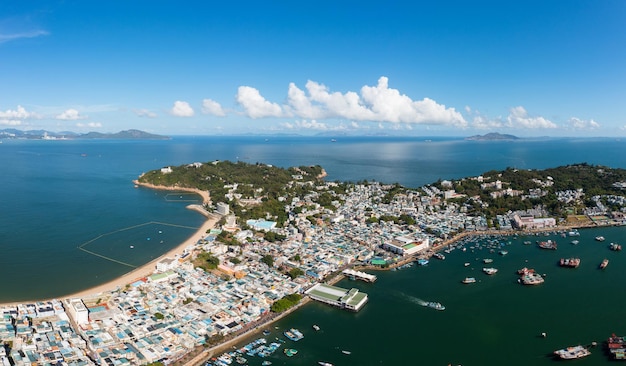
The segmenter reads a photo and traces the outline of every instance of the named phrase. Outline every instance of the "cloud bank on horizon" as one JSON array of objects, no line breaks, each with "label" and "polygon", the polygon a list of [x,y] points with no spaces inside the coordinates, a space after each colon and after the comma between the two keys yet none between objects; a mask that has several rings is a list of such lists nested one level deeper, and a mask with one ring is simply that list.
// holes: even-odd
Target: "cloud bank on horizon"
[{"label": "cloud bank on horizon", "polygon": [[[510,107],[508,116],[491,118],[467,106],[463,109],[465,114],[427,97],[420,100],[415,100],[396,89],[389,87],[389,79],[382,75],[375,86],[363,85],[359,91],[334,92],[319,82],[308,80],[303,90],[291,81],[288,86],[285,102],[281,104],[267,100],[258,89],[250,86],[239,86],[235,98],[236,103],[241,109],[227,110],[215,100],[206,98],[201,101],[201,113],[217,117],[242,116],[252,120],[263,119],[283,120],[268,128],[267,131],[294,130],[331,131],[355,131],[372,129],[385,130],[412,130],[416,125],[431,126],[447,126],[464,130],[474,129],[481,130],[505,129],[522,130],[562,129],[569,130],[592,130],[600,128],[600,124],[593,120],[585,120],[572,116],[565,125],[560,126],[546,118],[541,116],[530,116],[523,106]],[[0,126],[21,126],[28,120],[53,119],[67,121],[84,120],[90,118],[75,108],[70,108],[53,115],[44,115],[35,111],[28,111],[19,104],[15,109],[0,111]],[[176,100],[167,112],[170,116],[187,118],[194,117],[196,113],[190,102]],[[158,118],[159,113],[145,109],[135,109],[134,114],[139,117]],[[75,123],[77,128],[103,128],[102,122]]]}]

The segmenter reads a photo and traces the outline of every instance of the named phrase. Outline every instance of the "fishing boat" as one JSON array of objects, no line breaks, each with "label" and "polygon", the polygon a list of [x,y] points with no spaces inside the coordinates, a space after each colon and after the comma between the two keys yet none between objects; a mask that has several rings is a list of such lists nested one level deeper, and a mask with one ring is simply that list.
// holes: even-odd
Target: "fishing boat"
[{"label": "fishing boat", "polygon": [[622,248],[620,244],[615,243],[611,242],[613,243],[610,243],[609,248],[610,249],[614,251],[620,251]]},{"label": "fishing boat", "polygon": [[614,334],[612,334],[607,341],[608,348],[611,355],[615,360],[622,360],[626,359],[626,337],[622,336],[617,336]]},{"label": "fishing boat", "polygon": [[524,285],[538,285],[544,282],[544,278],[540,275],[533,271],[531,272],[527,272],[521,276],[518,280],[518,282]]},{"label": "fishing boat", "polygon": [[462,283],[467,284],[475,283],[476,281],[477,280],[473,277],[467,277],[461,281]]},{"label": "fishing boat", "polygon": [[297,354],[299,352],[295,349],[291,348],[286,348],[285,350],[284,348],[284,353],[287,357],[291,357]]},{"label": "fishing boat", "polygon": [[585,357],[591,354],[589,350],[581,345],[573,346],[557,350],[553,353],[562,359],[575,359]]},{"label": "fishing boat", "polygon": [[609,260],[605,258],[601,263],[599,266],[600,269],[605,269],[609,262]]},{"label": "fishing boat", "polygon": [[560,266],[573,268],[577,268],[580,264],[581,261],[580,258],[561,258],[560,261]]},{"label": "fishing boat", "polygon": [[482,271],[487,274],[489,275],[493,275],[493,274],[497,273],[498,269],[490,267],[488,268],[483,268]]},{"label": "fishing boat", "polygon": [[444,307],[441,303],[435,302],[427,302],[425,306],[432,308],[436,310],[442,311],[445,310],[445,305]]},{"label": "fishing boat", "polygon": [[303,335],[298,329],[292,328],[291,329],[284,331],[283,334],[289,339],[293,341],[298,341],[305,337]]},{"label": "fishing boat", "polygon": [[546,241],[540,241],[538,244],[538,246],[542,249],[555,250],[557,249],[557,245],[556,241],[553,241],[550,239]]}]

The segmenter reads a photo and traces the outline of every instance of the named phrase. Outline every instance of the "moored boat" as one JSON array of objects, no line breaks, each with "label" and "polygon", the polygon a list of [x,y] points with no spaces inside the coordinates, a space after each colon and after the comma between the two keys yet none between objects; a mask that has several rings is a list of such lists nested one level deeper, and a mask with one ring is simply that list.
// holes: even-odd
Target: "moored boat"
[{"label": "moored boat", "polygon": [[315,324],[312,326],[314,330],[319,331],[320,329],[321,328],[317,325]]},{"label": "moored boat", "polygon": [[573,268],[577,268],[579,266],[581,261],[580,258],[561,258],[559,264],[560,262],[560,266]]},{"label": "moored boat", "polygon": [[494,260],[490,258],[487,258],[483,259],[483,262],[486,264],[494,262],[492,261]]},{"label": "moored boat", "polygon": [[488,268],[483,268],[482,271],[487,274],[490,275],[492,275],[498,272],[498,269],[490,267]]},{"label": "moored boat", "polygon": [[521,276],[518,280],[521,284],[526,285],[538,285],[544,282],[545,281],[543,277],[533,271],[534,272],[527,272]]},{"label": "moored boat", "polygon": [[614,243],[612,243],[614,242],[610,243],[609,248],[614,251],[620,251],[622,248],[620,244]]},{"label": "moored boat", "polygon": [[419,265],[423,266],[428,264],[430,262],[426,259],[424,259],[422,258],[417,261],[418,265]]},{"label": "moored boat", "polygon": [[609,260],[605,258],[601,263],[599,266],[600,269],[605,269],[609,262]]},{"label": "moored boat", "polygon": [[477,280],[473,277],[467,277],[462,280],[462,283],[467,284],[475,283],[476,281]]},{"label": "moored boat", "polygon": [[298,329],[292,328],[288,330],[287,330],[283,333],[287,338],[293,341],[298,341],[305,337],[303,335]]},{"label": "moored boat", "polygon": [[288,357],[291,357],[297,354],[299,352],[295,349],[291,348],[287,348],[284,350],[284,354]]},{"label": "moored boat", "polygon": [[538,244],[539,247],[543,249],[556,250],[557,248],[557,242],[550,239],[546,241],[540,241]]},{"label": "moored boat", "polygon": [[613,333],[607,340],[608,349],[612,357],[617,360],[622,360],[626,359],[626,337],[621,336],[617,336]]},{"label": "moored boat", "polygon": [[434,253],[433,256],[434,257],[441,260],[445,260],[445,255],[444,255],[440,253]]},{"label": "moored boat", "polygon": [[605,239],[605,237],[601,236],[596,236],[595,239],[597,241],[604,241]]},{"label": "moored boat", "polygon": [[558,350],[553,353],[562,359],[575,359],[585,357],[591,354],[589,350],[581,345],[573,346]]}]

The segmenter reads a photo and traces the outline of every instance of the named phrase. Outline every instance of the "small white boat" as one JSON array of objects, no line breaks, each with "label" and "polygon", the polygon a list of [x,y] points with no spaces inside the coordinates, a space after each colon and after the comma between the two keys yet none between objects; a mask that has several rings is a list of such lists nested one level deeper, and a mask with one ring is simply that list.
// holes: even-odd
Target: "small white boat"
[{"label": "small white boat", "polygon": [[319,331],[320,329],[321,328],[317,325],[315,324],[312,326],[314,330]]},{"label": "small white boat", "polygon": [[342,349],[342,353],[348,355],[352,354],[351,353],[351,351],[343,350]]},{"label": "small white boat", "polygon": [[476,281],[477,280],[473,277],[467,277],[461,281],[463,282],[461,283],[468,284],[475,283]]},{"label": "small white boat", "polygon": [[498,269],[490,267],[491,268],[482,268],[483,272],[489,275],[493,275],[493,274],[497,273]]}]

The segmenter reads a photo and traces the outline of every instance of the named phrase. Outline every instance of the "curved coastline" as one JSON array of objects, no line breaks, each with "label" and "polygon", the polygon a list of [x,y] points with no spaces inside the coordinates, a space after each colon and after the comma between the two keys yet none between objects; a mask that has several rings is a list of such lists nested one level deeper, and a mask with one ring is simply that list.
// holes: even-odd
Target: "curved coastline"
[{"label": "curved coastline", "polygon": [[[205,236],[206,232],[213,228],[219,219],[215,216],[207,215],[206,211],[199,208],[198,205],[191,205],[187,207],[193,209],[204,215],[207,219],[190,237],[172,249],[149,262],[105,283],[76,292],[51,298],[15,301],[0,303],[0,307],[22,304],[41,301],[47,301],[55,299],[60,300],[75,298],[87,299],[98,296],[104,293],[113,291],[142,278],[149,276],[154,272],[156,263],[165,258],[181,255],[186,248],[194,244]],[[149,184],[141,183],[135,180],[133,183],[138,186],[143,186],[147,188],[154,189],[176,191],[185,191],[195,193],[201,196],[204,203],[210,203],[210,197],[208,192],[195,189],[173,187],[157,186]]]}]

